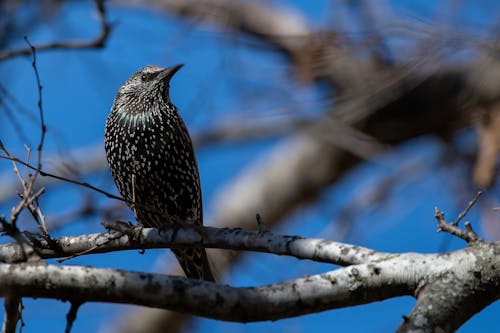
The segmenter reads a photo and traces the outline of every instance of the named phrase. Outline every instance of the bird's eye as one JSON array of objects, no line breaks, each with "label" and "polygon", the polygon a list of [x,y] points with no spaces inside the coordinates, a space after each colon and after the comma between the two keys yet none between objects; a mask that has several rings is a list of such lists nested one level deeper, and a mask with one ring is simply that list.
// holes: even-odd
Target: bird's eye
[{"label": "bird's eye", "polygon": [[144,73],[142,74],[141,75],[141,81],[145,82],[153,80],[157,75],[157,73]]}]

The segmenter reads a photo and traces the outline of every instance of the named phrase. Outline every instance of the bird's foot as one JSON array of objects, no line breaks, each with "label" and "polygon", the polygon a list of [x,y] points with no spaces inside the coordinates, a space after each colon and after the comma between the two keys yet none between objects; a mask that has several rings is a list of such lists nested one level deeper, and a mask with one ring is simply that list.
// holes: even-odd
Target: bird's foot
[{"label": "bird's foot", "polygon": [[135,225],[128,221],[121,221],[119,220],[113,223],[103,222],[102,221],[102,225],[109,231],[113,230],[121,233],[130,237],[130,240],[136,242],[141,240],[142,231],[144,227],[141,225]]}]

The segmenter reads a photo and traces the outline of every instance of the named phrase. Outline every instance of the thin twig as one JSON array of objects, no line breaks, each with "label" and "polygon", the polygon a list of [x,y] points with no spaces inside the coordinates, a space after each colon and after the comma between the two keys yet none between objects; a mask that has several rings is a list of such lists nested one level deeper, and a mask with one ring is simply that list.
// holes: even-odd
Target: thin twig
[{"label": "thin twig", "polygon": [[[103,242],[99,244],[94,245],[86,249],[79,252],[73,254],[67,257],[57,260],[58,263],[62,263],[68,260],[70,260],[80,256],[93,253],[96,250],[106,245],[111,242],[116,240],[120,238],[124,235],[128,235],[130,238],[135,240],[136,238],[131,237],[134,230],[138,229],[142,230],[142,226],[135,226],[129,223],[119,222],[115,224],[110,224],[106,222],[101,223],[110,230],[118,231],[118,234],[115,236],[110,236]],[[57,244],[57,241],[53,242]],[[113,228],[116,226],[116,229]]]},{"label": "thin twig", "polygon": [[42,211],[40,207],[39,200],[39,198],[36,198],[36,209],[35,209],[37,217],[39,218],[34,220],[40,220],[39,226],[45,238],[50,237],[46,224],[46,220],[45,216]]},{"label": "thin twig", "polygon": [[105,244],[98,244],[100,245],[95,245],[83,251],[76,253],[64,258],[60,259],[57,260],[58,263],[62,263],[69,260],[73,259],[80,256],[93,253],[96,250],[104,245]]},{"label": "thin twig", "polygon": [[475,204],[478,200],[482,192],[478,191],[474,197],[467,205],[465,209],[458,215],[457,219],[453,222],[448,222],[445,220],[444,213],[436,207],[435,210],[435,217],[438,224],[438,228],[437,232],[445,231],[462,239],[469,243],[481,240],[477,234],[472,228],[470,222],[465,222],[464,224],[465,230],[460,229],[458,226],[459,222],[466,216],[469,211]]},{"label": "thin twig", "polygon": [[[121,197],[112,194],[94,186],[88,183],[79,181],[64,177],[41,170],[38,170],[41,176],[53,178],[64,182],[84,187],[92,190],[102,194],[109,198],[114,199],[125,202],[127,201]],[[23,161],[18,158],[11,155],[6,156],[4,155],[0,155],[0,159],[4,159],[14,161],[18,163],[27,167],[32,170],[37,170],[35,167]]]},{"label": "thin twig", "polygon": [[37,161],[37,169],[34,176],[36,178],[37,171],[42,169],[41,163],[43,146],[45,140],[46,128],[44,117],[43,107],[42,100],[42,91],[43,87],[41,83],[39,72],[37,66],[36,49],[30,42],[27,36],[24,36],[25,41],[29,46],[31,50],[32,56],[32,65],[35,75],[38,91],[38,106],[40,122],[41,131],[40,140],[37,149],[38,154]]},{"label": "thin twig", "polygon": [[17,175],[20,182],[24,190],[25,189],[27,185],[25,180],[22,176],[17,166],[16,162],[17,162],[15,157],[9,152],[3,144],[3,143],[0,139],[0,150],[4,152],[6,155],[6,159],[9,159],[13,164],[13,168],[16,175]]},{"label": "thin twig", "polygon": [[461,212],[458,216],[456,220],[452,223],[454,226],[458,226],[459,222],[466,216],[469,211],[477,201],[482,193],[482,191],[478,191],[474,197],[468,204],[464,211]]},{"label": "thin twig", "polygon": [[45,192],[45,188],[42,188],[35,193],[27,198],[24,204],[25,204],[26,207],[31,206],[32,206],[35,201],[37,201],[40,196]]},{"label": "thin twig", "polygon": [[[25,204],[29,197],[29,186],[28,184],[22,175],[15,161],[11,160],[13,164],[13,168],[15,173],[18,177],[23,188],[23,192],[21,201],[19,202],[17,206],[12,208],[10,217],[9,222],[12,226],[13,231],[17,230],[16,224],[18,217],[22,211],[26,206]],[[14,157],[10,153],[5,147],[0,140],[0,148],[8,157]],[[6,223],[2,223],[3,225]]]}]

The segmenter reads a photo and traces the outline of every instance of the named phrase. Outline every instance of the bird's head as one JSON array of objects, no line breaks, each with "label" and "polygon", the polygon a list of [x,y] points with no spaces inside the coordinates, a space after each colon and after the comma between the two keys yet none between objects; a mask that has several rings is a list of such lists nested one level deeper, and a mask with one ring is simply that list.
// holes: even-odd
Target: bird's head
[{"label": "bird's head", "polygon": [[174,74],[184,65],[180,64],[166,68],[151,65],[143,67],[131,76],[120,88],[115,99],[126,104],[152,105],[150,103],[157,103],[161,101],[166,103],[170,103],[169,90],[169,83]]}]

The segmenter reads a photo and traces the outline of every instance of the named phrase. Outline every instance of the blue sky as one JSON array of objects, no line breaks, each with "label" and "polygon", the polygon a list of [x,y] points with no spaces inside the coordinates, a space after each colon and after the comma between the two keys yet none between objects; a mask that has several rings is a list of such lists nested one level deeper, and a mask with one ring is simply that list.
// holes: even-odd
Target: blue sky
[{"label": "blue sky", "polygon": [[[102,144],[104,123],[118,87],[137,69],[147,64],[168,65],[182,63],[187,64],[175,77],[171,90],[172,99],[179,108],[191,131],[198,131],[223,119],[233,116],[243,119],[265,121],[287,116],[282,110],[286,103],[272,100],[266,93],[267,89],[288,101],[286,91],[293,89],[295,102],[307,105],[301,112],[313,114],[323,107],[321,90],[313,87],[299,89],[287,81],[287,72],[279,56],[271,52],[251,49],[225,41],[221,33],[210,29],[195,30],[176,18],[151,10],[110,6],[109,14],[115,26],[105,50],[47,52],[38,54],[38,67],[42,81],[45,116],[49,129],[46,145],[46,153],[64,153],[75,148]],[[452,186],[443,186],[443,178],[463,176],[459,170],[428,169],[392,189],[390,200],[380,207],[371,207],[359,213],[354,233],[346,241],[384,251],[436,252],[448,236],[437,233],[433,218],[434,207],[438,206],[450,216],[455,216],[464,202],[457,202]],[[295,211],[277,231],[288,234],[336,239],[335,229],[330,225],[346,202],[371,186],[376,186],[378,178],[388,173],[396,172],[400,163],[409,159],[436,163],[443,150],[442,146],[430,138],[420,138],[404,145],[399,151],[357,168],[334,187],[324,192],[316,205]],[[377,303],[273,322],[240,324],[201,319],[194,324],[192,332],[212,332],[225,330],[233,332],[258,332],[263,330],[299,332],[326,329],[354,332],[392,332],[415,303],[411,297],[405,297]],[[253,161],[283,139],[279,137],[247,143],[217,145],[198,151],[205,207],[209,211],[212,199],[219,189]],[[236,285],[258,285],[330,270],[332,266],[261,254],[249,254],[230,271],[225,282]],[[87,38],[96,35],[97,24],[92,15],[92,2],[72,2],[65,5],[55,20],[29,31],[28,36],[33,44],[65,38]],[[36,86],[29,58],[17,58],[0,63],[0,82],[27,108],[35,110],[37,101]],[[120,268],[141,271],[160,271],[159,259],[173,256],[157,249],[141,255],[134,251],[76,258],[67,264]],[[58,301],[26,299],[24,317],[27,326],[22,332],[62,331],[69,305]],[[105,331],[106,324],[134,307],[91,303],[81,307],[73,332]],[[437,6],[435,2],[392,1],[393,8],[399,19],[417,19],[431,23],[439,13],[445,12],[445,5]],[[479,33],[495,21],[494,2],[480,10],[472,1],[463,1],[457,20],[464,20],[474,33]],[[81,190],[66,186],[50,189],[43,203],[47,214],[59,212],[61,206],[70,207],[81,199]],[[276,2],[295,6],[318,27],[332,23],[327,1]],[[494,304],[470,320],[459,332],[493,331],[500,305]],[[0,128],[2,140],[14,153],[23,154],[22,145],[5,115],[0,112]],[[93,219],[78,222],[67,228],[58,230],[56,234],[75,234],[102,231],[102,227]],[[38,139],[38,124],[22,117],[23,130],[34,148]],[[254,96],[265,96],[261,100],[253,99],[241,111],[241,98],[234,95],[235,86]],[[107,172],[88,177],[89,182],[112,189]],[[242,72],[252,72],[251,78],[241,78],[238,72],[233,72],[235,63],[243,64]],[[278,87],[271,82],[254,84],[265,76],[276,78]],[[461,248],[465,243],[451,238],[449,249]],[[13,39],[12,46],[24,44],[22,34]],[[474,208],[468,218],[474,222],[480,218]],[[0,171],[5,172],[11,168],[7,163],[0,163]],[[11,205],[0,207],[0,214],[6,214]]]}]

